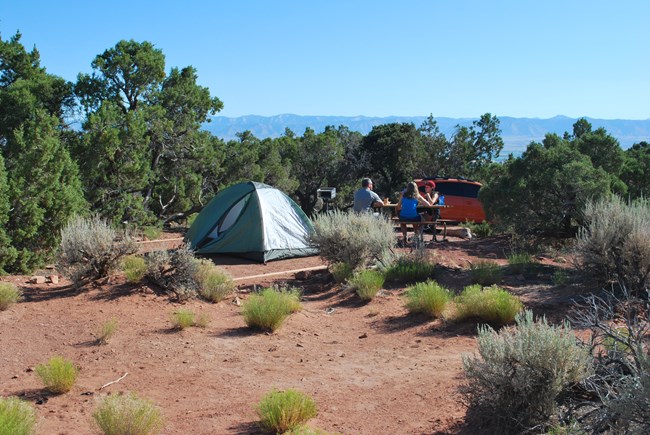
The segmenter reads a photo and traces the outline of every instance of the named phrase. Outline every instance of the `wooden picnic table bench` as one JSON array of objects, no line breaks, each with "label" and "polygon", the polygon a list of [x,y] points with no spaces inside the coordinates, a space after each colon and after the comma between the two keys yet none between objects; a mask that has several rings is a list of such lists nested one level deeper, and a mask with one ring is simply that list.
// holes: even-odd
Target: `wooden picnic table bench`
[{"label": "wooden picnic table bench", "polygon": [[[456,222],[451,220],[441,219],[426,219],[419,222],[405,221],[400,220],[396,210],[397,204],[387,203],[382,207],[382,211],[387,214],[390,212],[390,221],[396,226],[407,225],[407,233],[408,231],[408,225],[418,224],[424,226],[432,226],[433,240],[437,242],[437,235],[438,225],[442,224],[441,231],[443,237],[442,240],[446,240],[447,228],[447,223]],[[417,206],[418,212],[429,211],[451,207],[446,205],[440,205],[436,204],[431,206]]]}]

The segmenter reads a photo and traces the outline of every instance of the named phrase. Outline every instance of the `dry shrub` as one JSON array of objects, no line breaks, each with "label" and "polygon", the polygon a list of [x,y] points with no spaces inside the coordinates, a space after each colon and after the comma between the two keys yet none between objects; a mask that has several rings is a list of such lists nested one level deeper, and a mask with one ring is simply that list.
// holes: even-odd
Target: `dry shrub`
[{"label": "dry shrub", "polygon": [[245,322],[249,327],[258,329],[274,331],[279,328],[287,317],[292,313],[299,311],[301,308],[299,291],[295,289],[280,289],[271,287],[263,289],[260,293],[252,294],[248,300],[243,304],[241,311]]},{"label": "dry shrub", "polygon": [[519,299],[502,288],[496,286],[484,287],[477,284],[465,287],[461,294],[455,298],[456,306],[456,318],[461,319],[476,318],[497,325],[504,325],[512,322],[518,313],[523,309],[523,305]]},{"label": "dry shrub", "polygon": [[163,416],[159,408],[154,405],[148,400],[139,398],[133,393],[127,394],[120,394],[108,396],[102,401],[92,415],[95,422],[101,433],[105,435],[152,435],[160,433],[164,426]]},{"label": "dry shrub", "polygon": [[0,311],[3,311],[7,309],[12,305],[16,303],[21,296],[21,292],[14,283],[2,282],[0,284]]},{"label": "dry shrub", "polygon": [[588,350],[578,345],[575,335],[567,323],[557,326],[548,325],[544,317],[534,322],[532,311],[526,311],[517,316],[517,327],[503,328],[499,333],[488,326],[480,326],[477,342],[480,357],[463,355],[463,364],[467,380],[463,392],[469,404],[468,419],[495,433],[522,433],[536,426],[543,427],[556,412],[559,395],[591,374],[591,357]]},{"label": "dry shrub", "polygon": [[57,264],[59,271],[71,280],[77,288],[91,282],[108,277],[112,272],[119,267],[122,257],[137,252],[137,244],[126,233],[118,231],[110,227],[106,221],[97,216],[87,218],[74,216],[61,231],[61,244]]},{"label": "dry shrub", "polygon": [[183,301],[197,296],[199,289],[199,284],[196,278],[200,262],[194,256],[193,252],[187,244],[172,251],[155,251],[148,254],[145,258],[147,266],[146,278],[162,289],[163,291],[171,294],[179,301]]},{"label": "dry shrub", "polygon": [[362,268],[373,262],[382,261],[389,255],[390,249],[394,246],[396,239],[392,224],[384,217],[376,217],[370,213],[360,213],[335,211],[330,213],[318,215],[314,221],[314,231],[310,235],[310,242],[320,248],[320,256],[332,263],[347,263],[354,269]]},{"label": "dry shrub", "polygon": [[587,203],[584,210],[585,226],[580,229],[576,246],[576,250],[580,267],[588,273],[597,278],[602,282],[617,281],[621,283],[634,295],[645,296],[650,274],[650,202],[645,200],[628,203],[617,197],[610,199]]},{"label": "dry shrub", "polygon": [[285,391],[273,391],[264,396],[257,407],[257,412],[260,417],[262,427],[266,430],[276,433],[284,433],[298,428],[311,418],[317,416],[317,410],[316,405],[313,399],[304,393],[295,390],[289,389]]},{"label": "dry shrub", "polygon": [[217,266],[209,260],[200,260],[196,272],[195,278],[198,284],[200,295],[206,300],[217,303],[224,299],[236,289],[236,285],[230,275],[222,269]]},{"label": "dry shrub", "polygon": [[78,374],[78,370],[71,361],[69,361],[60,356],[54,356],[45,364],[39,364],[36,368],[36,372],[38,376],[44,384],[47,390],[55,394],[59,394],[69,392],[72,388],[76,380]]}]

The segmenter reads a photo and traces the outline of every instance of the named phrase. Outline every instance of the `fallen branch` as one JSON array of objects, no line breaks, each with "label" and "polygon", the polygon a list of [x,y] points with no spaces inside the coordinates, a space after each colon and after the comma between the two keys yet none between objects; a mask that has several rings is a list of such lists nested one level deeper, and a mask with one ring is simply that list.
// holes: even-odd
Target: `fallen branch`
[{"label": "fallen branch", "polygon": [[125,373],[125,374],[116,380],[105,384],[99,388],[99,390],[104,389],[104,388],[116,383],[120,382],[123,379],[128,375],[128,372]]}]

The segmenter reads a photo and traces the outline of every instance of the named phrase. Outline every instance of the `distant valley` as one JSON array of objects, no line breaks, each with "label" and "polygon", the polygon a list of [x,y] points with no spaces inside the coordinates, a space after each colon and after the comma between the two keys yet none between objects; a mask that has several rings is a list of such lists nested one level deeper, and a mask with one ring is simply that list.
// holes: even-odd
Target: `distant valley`
[{"label": "distant valley", "polygon": [[[216,136],[226,140],[235,139],[238,132],[250,131],[258,138],[274,138],[283,135],[287,127],[298,135],[302,135],[308,126],[318,133],[323,131],[326,126],[346,126],[351,130],[366,134],[376,125],[398,122],[413,122],[418,128],[427,116],[406,117],[394,116],[389,117],[343,116],[305,116],[285,114],[273,116],[259,116],[255,115],[236,117],[215,116],[210,123],[205,124],[204,128]],[[531,141],[541,141],[546,133],[556,133],[560,135],[567,131],[571,132],[576,119],[563,116],[557,116],[549,119],[504,117],[499,117],[504,143],[503,157],[510,153],[517,155],[524,151]],[[594,128],[604,127],[608,133],[617,138],[623,148],[628,148],[635,143],[643,141],[650,142],[650,120],[613,120],[586,118]],[[457,125],[468,126],[477,118],[459,118],[435,117],[440,130],[448,139],[453,133]]]}]

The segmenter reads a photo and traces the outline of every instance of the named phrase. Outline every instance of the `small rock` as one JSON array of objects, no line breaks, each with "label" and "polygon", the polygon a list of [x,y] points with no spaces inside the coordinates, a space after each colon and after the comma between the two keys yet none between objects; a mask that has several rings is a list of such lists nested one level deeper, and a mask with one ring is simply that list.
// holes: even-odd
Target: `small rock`
[{"label": "small rock", "polygon": [[58,284],[59,282],[59,276],[57,275],[51,275],[50,274],[49,279],[52,284]]},{"label": "small rock", "polygon": [[361,339],[366,338],[368,337],[367,333],[365,333],[363,334],[357,338]]},{"label": "small rock", "polygon": [[235,298],[232,303],[237,306],[241,306],[241,302],[239,298],[240,297],[235,297]]},{"label": "small rock", "polygon": [[10,378],[12,379],[17,379],[20,377],[17,375],[15,375]]},{"label": "small rock", "polygon": [[36,284],[43,284],[47,281],[46,280],[45,276],[32,276],[30,280],[31,283]]},{"label": "small rock", "polygon": [[34,368],[33,367],[29,367],[24,371],[29,372],[33,372],[34,370]]}]

